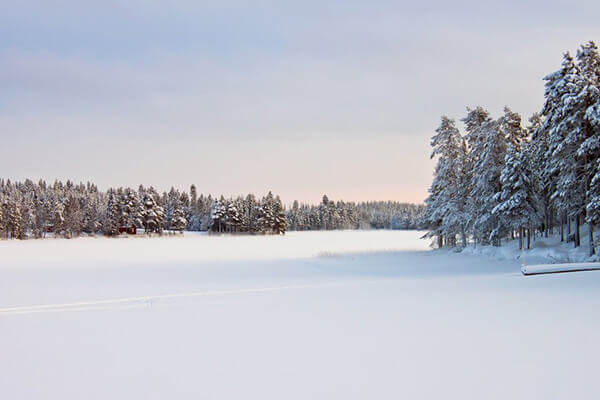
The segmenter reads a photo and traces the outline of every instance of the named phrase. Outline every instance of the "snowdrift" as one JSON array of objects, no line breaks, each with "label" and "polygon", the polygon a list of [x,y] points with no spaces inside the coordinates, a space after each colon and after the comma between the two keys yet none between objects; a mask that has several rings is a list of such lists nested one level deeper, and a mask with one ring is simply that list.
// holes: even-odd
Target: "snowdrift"
[{"label": "snowdrift", "polygon": [[562,264],[543,264],[524,266],[521,267],[521,272],[525,275],[531,275],[546,274],[555,273],[576,272],[585,271],[600,270],[600,263],[564,263]]}]

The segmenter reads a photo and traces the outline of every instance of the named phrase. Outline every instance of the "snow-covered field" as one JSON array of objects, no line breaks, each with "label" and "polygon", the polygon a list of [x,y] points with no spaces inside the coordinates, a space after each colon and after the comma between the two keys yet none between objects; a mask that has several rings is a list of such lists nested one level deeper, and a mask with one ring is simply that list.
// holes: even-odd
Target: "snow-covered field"
[{"label": "snow-covered field", "polygon": [[0,241],[0,398],[5,399],[526,399],[598,399],[600,394],[596,378],[600,355],[600,271],[523,277],[516,257],[493,257],[468,251],[458,254],[448,250],[430,251],[418,232],[382,231],[290,233],[284,237],[213,237],[189,234],[184,237],[112,239],[95,238],[68,240]]}]

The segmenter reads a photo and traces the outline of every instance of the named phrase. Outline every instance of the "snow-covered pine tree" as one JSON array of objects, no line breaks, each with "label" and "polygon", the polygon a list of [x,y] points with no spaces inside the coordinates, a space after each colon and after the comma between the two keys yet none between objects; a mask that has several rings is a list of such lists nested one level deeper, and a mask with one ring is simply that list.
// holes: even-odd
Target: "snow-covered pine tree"
[{"label": "snow-covered pine tree", "polygon": [[143,200],[144,210],[142,215],[143,225],[146,233],[157,233],[162,234],[163,230],[164,212],[161,206],[157,204],[158,195],[151,186],[145,193]]},{"label": "snow-covered pine tree", "polygon": [[275,210],[273,193],[270,190],[267,196],[263,197],[259,204],[257,211],[257,231],[260,233],[270,233],[274,232],[275,220]]},{"label": "snow-covered pine tree", "polygon": [[[570,115],[568,119],[572,119],[572,124],[577,127],[576,139],[579,144],[576,155],[579,167],[580,183],[584,189],[586,207],[591,199],[590,186],[597,169],[597,161],[600,157],[600,55],[595,42],[589,42],[581,47],[577,54],[577,64],[579,72],[576,76],[575,98],[567,104],[575,107],[569,107]],[[593,238],[594,218],[587,218],[589,233],[589,246],[590,256],[596,252]]]},{"label": "snow-covered pine tree", "polygon": [[467,228],[476,244],[479,242],[488,243],[489,238],[487,233],[478,231],[475,226],[476,222],[485,216],[486,211],[484,199],[473,194],[475,179],[478,175],[478,171],[474,169],[483,153],[483,148],[485,144],[485,133],[482,127],[487,123],[492,122],[489,112],[480,106],[473,109],[467,107],[467,115],[462,120],[465,126],[466,132],[465,138],[468,144],[469,151],[464,166],[468,174],[469,181],[465,215],[467,224]]},{"label": "snow-covered pine tree", "polygon": [[548,131],[548,160],[546,174],[552,178],[554,190],[551,197],[553,207],[560,213],[565,215],[570,225],[570,219],[575,218],[577,228],[574,242],[575,246],[579,246],[579,223],[585,200],[585,193],[581,191],[582,187],[578,181],[578,167],[576,159],[576,154],[578,147],[576,131],[577,127],[572,125],[574,121],[569,117],[570,100],[574,98],[574,90],[579,72],[570,53],[564,53],[561,69],[545,77],[546,82],[545,95],[546,99],[542,114],[544,118],[544,129]]},{"label": "snow-covered pine tree", "polygon": [[290,210],[288,214],[287,218],[290,224],[291,230],[295,231],[298,230],[299,214],[300,211],[299,206],[299,202],[295,199]]},{"label": "snow-covered pine tree", "polygon": [[279,196],[276,196],[274,204],[274,224],[273,228],[275,233],[282,235],[285,234],[287,227],[287,223],[285,210]]},{"label": "snow-covered pine tree", "polygon": [[177,204],[179,201],[179,193],[172,186],[169,192],[165,197],[163,194],[163,202],[165,206],[165,229],[171,229],[176,202]]},{"label": "snow-covered pine tree", "polygon": [[64,229],[66,238],[71,238],[80,234],[82,230],[82,217],[80,208],[80,204],[77,198],[72,194],[66,199],[63,213],[64,217]]},{"label": "snow-covered pine tree", "polygon": [[587,219],[588,223],[592,225],[596,225],[600,224],[600,160],[597,160],[597,165],[594,177],[592,179],[588,193],[588,201],[586,207]]},{"label": "snow-covered pine tree", "polygon": [[15,197],[11,199],[9,199],[8,204],[6,216],[6,223],[10,238],[22,238],[22,224],[21,211],[18,203]]},{"label": "snow-covered pine tree", "polygon": [[455,245],[456,234],[461,234],[464,244],[465,236],[462,214],[464,210],[464,204],[465,198],[459,198],[461,189],[459,185],[465,183],[461,176],[464,172],[463,168],[466,161],[466,149],[464,140],[456,127],[455,121],[446,116],[442,116],[440,126],[436,129],[436,133],[431,140],[432,151],[431,158],[438,157],[437,163],[434,174],[434,179],[429,190],[430,194],[426,201],[426,209],[425,218],[430,228],[429,237],[438,236],[438,247],[445,245]]},{"label": "snow-covered pine tree", "polygon": [[253,194],[248,194],[245,198],[243,202],[243,210],[241,213],[241,230],[244,232],[254,232],[256,227],[256,211],[257,205],[256,198]]},{"label": "snow-covered pine tree", "polygon": [[524,148],[524,160],[528,163],[529,167],[531,183],[537,196],[538,206],[538,212],[542,214],[542,232],[548,237],[553,222],[552,218],[553,212],[551,206],[551,195],[554,190],[552,177],[548,173],[548,150],[549,146],[548,139],[548,131],[544,126],[542,119],[538,113],[534,113],[529,119],[529,124],[527,131],[530,141],[528,145]]},{"label": "snow-covered pine tree", "polygon": [[171,223],[171,230],[182,232],[187,227],[187,222],[183,208],[180,202],[176,201],[173,205],[173,211]]},{"label": "snow-covered pine tree", "polygon": [[528,162],[525,158],[525,153],[524,149],[519,150],[512,144],[510,144],[505,159],[505,163],[501,173],[500,182],[501,180],[502,191],[496,195],[497,204],[492,211],[492,214],[498,215],[503,224],[510,229],[519,231],[520,248],[523,249],[523,239],[526,228],[528,235],[527,248],[530,248],[531,229],[539,222],[537,209],[538,201],[534,186],[531,177],[531,173]]},{"label": "snow-covered pine tree", "polygon": [[241,227],[242,218],[241,215],[241,210],[243,206],[243,199],[237,198],[236,200],[228,202],[226,212],[227,228],[229,232],[239,232]]},{"label": "snow-covered pine tree", "polygon": [[519,152],[521,151],[521,143],[526,140],[527,135],[527,131],[523,129],[521,121],[522,119],[518,113],[514,112],[507,106],[505,106],[503,116],[499,119],[500,128],[505,136],[507,145],[511,145],[514,149],[514,151]]},{"label": "snow-covered pine tree", "polygon": [[220,198],[222,199],[213,203],[210,216],[211,220],[211,225],[210,229],[215,232],[220,232],[218,233],[224,232],[226,225],[226,211],[227,211],[224,198]]},{"label": "snow-covered pine tree", "polygon": [[55,236],[61,235],[64,231],[64,224],[65,220],[63,216],[64,206],[62,199],[55,197],[52,203],[52,230]]},{"label": "snow-covered pine tree", "polygon": [[120,216],[118,200],[116,193],[113,189],[109,189],[106,210],[104,215],[103,224],[103,233],[108,236],[115,236],[119,234],[119,226]]},{"label": "snow-covered pine tree", "polygon": [[506,153],[506,143],[505,138],[499,127],[498,122],[490,119],[481,124],[480,133],[482,140],[478,147],[473,149],[472,152],[478,151],[473,168],[473,174],[471,182],[471,197],[476,200],[474,213],[476,217],[473,221],[473,228],[475,237],[479,237],[484,244],[490,242],[499,247],[501,239],[506,234],[506,229],[502,224],[501,219],[492,214],[492,210],[498,204],[497,195],[502,189],[500,179]]},{"label": "snow-covered pine tree", "polygon": [[127,188],[126,192],[127,206],[129,210],[128,215],[128,219],[127,223],[129,227],[135,226],[135,227],[139,228],[143,227],[143,218],[144,208],[142,203],[136,191]]},{"label": "snow-covered pine tree", "polygon": [[33,234],[35,238],[41,238],[44,236],[45,228],[47,221],[47,216],[45,212],[44,204],[44,200],[41,194],[41,190],[39,190],[34,193],[32,203],[34,218]]},{"label": "snow-covered pine tree", "polygon": [[[0,235],[4,236],[6,234],[7,230],[5,215],[6,211],[5,210],[7,206],[6,200],[2,194],[1,189],[0,191]],[[1,186],[3,182],[0,182],[0,190],[2,186]]]},{"label": "snow-covered pine tree", "polygon": [[84,204],[83,209],[83,222],[82,220],[83,232],[84,232],[90,235],[97,233],[100,227],[98,207],[98,203],[95,196],[90,196]]}]

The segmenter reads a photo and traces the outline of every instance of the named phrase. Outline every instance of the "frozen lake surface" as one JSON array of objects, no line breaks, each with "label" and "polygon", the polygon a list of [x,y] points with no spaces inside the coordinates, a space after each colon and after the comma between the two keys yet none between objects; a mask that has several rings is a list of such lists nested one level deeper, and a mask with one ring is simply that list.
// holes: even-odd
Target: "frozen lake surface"
[{"label": "frozen lake surface", "polygon": [[408,399],[599,399],[600,391],[595,381],[600,349],[597,339],[600,328],[600,272],[592,272],[522,277],[519,262],[429,249],[420,232],[401,231],[292,232],[284,237],[215,237],[189,233],[185,237],[19,241],[0,241],[0,396],[7,399]]}]

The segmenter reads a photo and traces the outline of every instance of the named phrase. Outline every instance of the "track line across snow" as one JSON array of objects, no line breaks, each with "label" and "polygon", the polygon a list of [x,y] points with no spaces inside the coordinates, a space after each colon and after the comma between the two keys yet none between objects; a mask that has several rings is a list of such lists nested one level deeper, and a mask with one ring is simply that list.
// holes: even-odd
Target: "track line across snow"
[{"label": "track line across snow", "polygon": [[[49,312],[84,311],[93,310],[101,310],[121,308],[130,308],[144,306],[151,306],[154,301],[183,298],[245,294],[272,292],[285,290],[317,288],[348,285],[350,282],[331,282],[333,283],[297,285],[290,285],[273,287],[253,288],[215,291],[193,292],[168,294],[118,298],[101,300],[66,303],[46,304],[0,308],[0,316],[20,314],[27,314]],[[361,281],[362,285],[367,282]],[[367,283],[372,283],[375,281],[370,281]]]}]

